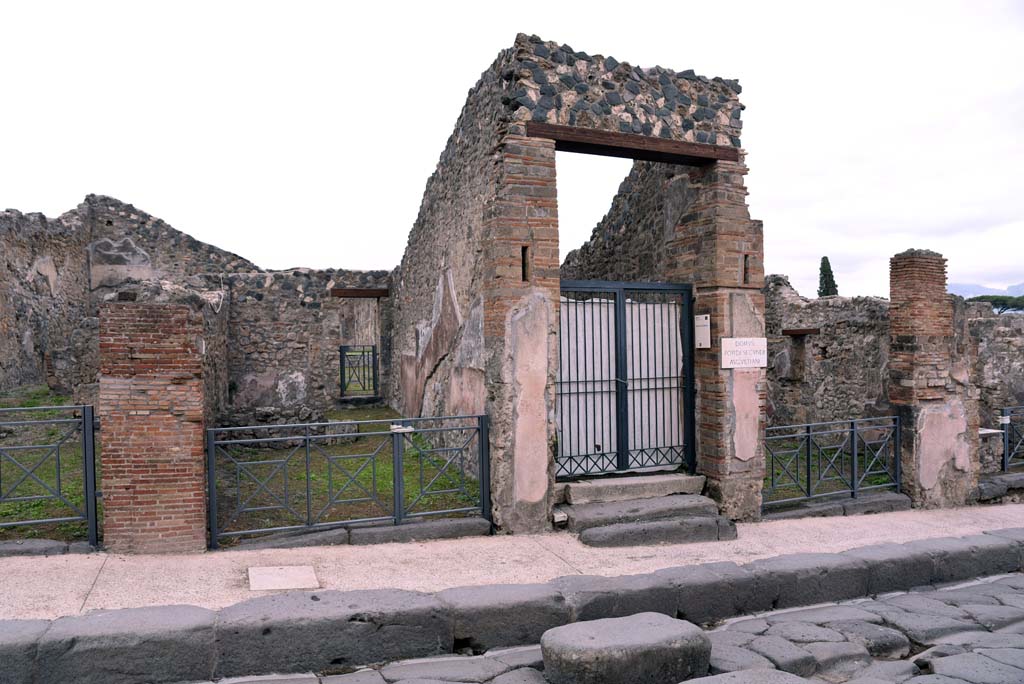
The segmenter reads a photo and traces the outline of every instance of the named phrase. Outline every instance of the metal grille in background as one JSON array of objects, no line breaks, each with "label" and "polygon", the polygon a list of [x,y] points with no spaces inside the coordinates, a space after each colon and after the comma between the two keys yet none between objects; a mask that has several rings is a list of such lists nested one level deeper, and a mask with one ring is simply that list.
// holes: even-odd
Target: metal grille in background
[{"label": "metal grille in background", "polygon": [[563,281],[560,306],[559,347],[559,373],[557,383],[558,450],[556,460],[556,476],[563,479],[584,475],[687,464],[693,470],[695,459],[693,448],[693,383],[691,289],[686,285],[619,283],[596,281]]},{"label": "metal grille in background", "polygon": [[339,347],[340,355],[341,397],[358,396],[378,396],[379,383],[378,370],[378,354],[376,345],[343,345]]},{"label": "metal grille in background", "polygon": [[1001,427],[1004,433],[1003,438],[1004,443],[1003,470],[1007,471],[1015,467],[1024,466],[1024,406],[1001,409]]},{"label": "metal grille in background", "polygon": [[898,416],[785,426],[768,428],[765,439],[766,471],[763,493],[765,507],[802,500],[840,494],[856,497],[861,492],[878,489],[900,489],[900,424]]},{"label": "metal grille in background", "polygon": [[217,428],[207,430],[207,449],[211,548],[216,548],[222,539],[251,534],[304,529],[325,529],[357,523],[387,522],[398,524],[410,518],[451,515],[479,515],[490,520],[488,427],[486,415]]},{"label": "metal grille in background", "polygon": [[95,431],[96,423],[92,406],[53,406],[43,407],[0,409],[0,528],[21,526],[84,522],[89,543],[95,547],[98,542],[98,519],[96,503]]}]

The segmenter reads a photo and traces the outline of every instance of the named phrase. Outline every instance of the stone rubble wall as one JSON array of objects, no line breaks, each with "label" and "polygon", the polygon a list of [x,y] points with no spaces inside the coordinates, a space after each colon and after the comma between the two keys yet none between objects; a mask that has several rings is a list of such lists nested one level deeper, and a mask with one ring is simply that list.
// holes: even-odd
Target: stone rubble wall
[{"label": "stone rubble wall", "polygon": [[[766,326],[769,343],[768,394],[768,419],[771,426],[892,415],[894,410],[888,400],[889,364],[890,305],[887,299],[868,297],[829,297],[814,299],[802,298],[783,275],[770,275],[766,280]],[[969,400],[976,395],[980,428],[998,429],[998,413],[1003,407],[1024,405],[1024,314],[996,314],[989,305],[951,297],[954,333],[952,381]],[[981,472],[993,472],[1001,468],[1002,444],[998,437],[983,439],[980,448]],[[785,336],[782,330],[819,329],[819,333],[803,336]]]},{"label": "stone rubble wall", "polygon": [[331,298],[331,287],[388,287],[388,271],[311,270],[261,271],[249,261],[177,231],[163,221],[116,199],[91,194],[75,209],[56,219],[10,210],[0,213],[0,292],[0,389],[43,383],[74,396],[78,403],[96,402],[99,358],[97,311],[100,304],[119,301],[158,302],[198,302],[212,313],[204,319],[205,373],[208,418],[234,423],[317,419],[334,406],[339,394],[339,344],[379,344],[382,387],[389,379],[389,335],[382,332],[382,323],[390,319],[388,300]]}]

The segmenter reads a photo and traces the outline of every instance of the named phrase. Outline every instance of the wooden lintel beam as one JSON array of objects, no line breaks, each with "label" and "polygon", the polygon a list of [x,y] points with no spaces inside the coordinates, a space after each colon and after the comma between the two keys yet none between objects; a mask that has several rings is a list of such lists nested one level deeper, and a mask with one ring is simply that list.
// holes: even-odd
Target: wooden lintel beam
[{"label": "wooden lintel beam", "polygon": [[781,333],[785,336],[803,336],[820,334],[820,328],[805,328],[803,329],[784,329]]},{"label": "wooden lintel beam", "polygon": [[734,147],[685,142],[641,135],[535,122],[526,122],[527,137],[553,139],[557,145],[555,150],[696,166],[708,165],[718,161],[740,161],[739,149]]},{"label": "wooden lintel beam", "polygon": [[340,298],[384,298],[389,297],[389,288],[345,288],[337,287],[330,290],[330,296]]}]

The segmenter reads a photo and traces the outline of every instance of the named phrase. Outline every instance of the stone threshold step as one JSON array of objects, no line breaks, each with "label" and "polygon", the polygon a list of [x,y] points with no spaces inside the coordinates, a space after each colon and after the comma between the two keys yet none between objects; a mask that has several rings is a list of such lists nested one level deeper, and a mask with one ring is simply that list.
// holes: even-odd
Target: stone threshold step
[{"label": "stone threshold step", "polygon": [[674,519],[617,524],[588,528],[579,535],[580,542],[588,546],[601,547],[645,546],[663,544],[683,544],[703,542],[733,540],[737,538],[736,524],[724,516],[707,517],[686,517]]},{"label": "stone threshold step", "polygon": [[863,495],[857,498],[831,499],[822,499],[807,501],[791,506],[765,510],[762,515],[762,520],[767,521],[811,517],[830,517],[860,515],[911,509],[911,501],[908,496],[894,492],[883,492]]},{"label": "stone threshold step", "polygon": [[565,485],[565,502],[573,505],[593,503],[604,503],[663,497],[678,494],[700,494],[704,487],[706,477],[677,473],[597,478],[570,482]]},{"label": "stone threshold step", "polygon": [[716,517],[720,514],[717,505],[712,499],[703,496],[688,494],[680,494],[649,499],[556,506],[556,514],[564,514],[568,531],[581,532],[589,528],[624,523],[633,523],[689,517]]}]

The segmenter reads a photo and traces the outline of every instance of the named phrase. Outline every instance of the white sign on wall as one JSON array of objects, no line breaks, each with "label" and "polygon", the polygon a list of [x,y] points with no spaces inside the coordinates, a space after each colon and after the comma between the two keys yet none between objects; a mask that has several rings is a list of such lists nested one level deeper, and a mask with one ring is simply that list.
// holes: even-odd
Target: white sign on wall
[{"label": "white sign on wall", "polygon": [[709,349],[711,346],[711,334],[710,315],[698,315],[694,317],[695,345],[695,349]]},{"label": "white sign on wall", "polygon": [[767,338],[721,338],[722,348],[721,360],[723,369],[744,368],[767,368]]}]

